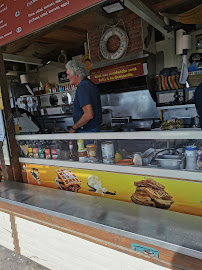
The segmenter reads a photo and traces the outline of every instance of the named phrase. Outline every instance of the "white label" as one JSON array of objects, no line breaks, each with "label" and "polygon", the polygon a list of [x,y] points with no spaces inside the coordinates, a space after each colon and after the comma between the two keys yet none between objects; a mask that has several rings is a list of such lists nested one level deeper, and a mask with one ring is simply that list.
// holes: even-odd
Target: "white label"
[{"label": "white label", "polygon": [[159,103],[164,103],[174,101],[174,93],[169,93],[165,94],[159,94]]}]

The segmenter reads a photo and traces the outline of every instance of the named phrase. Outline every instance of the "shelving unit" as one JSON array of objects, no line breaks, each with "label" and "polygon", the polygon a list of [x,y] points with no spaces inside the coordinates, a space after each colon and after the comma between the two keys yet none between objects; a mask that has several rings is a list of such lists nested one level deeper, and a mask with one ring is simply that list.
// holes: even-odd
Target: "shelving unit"
[{"label": "shelving unit", "polygon": [[[158,177],[166,177],[177,180],[198,181],[202,182],[202,171],[173,170],[169,169],[165,169],[153,166],[149,166],[135,167],[134,165],[130,166],[124,166],[99,163],[84,163],[64,160],[60,160],[25,158],[19,158],[20,162],[30,164],[34,164],[52,166],[58,166],[83,169],[89,170],[108,171],[106,172],[120,173],[138,175],[144,175]],[[193,130],[188,130],[184,129],[179,131],[165,131],[157,130],[145,132],[142,131],[138,132],[114,132],[82,133],[68,134],[70,133],[54,134],[37,134],[37,140],[77,140],[79,139],[112,140],[116,139],[121,140],[159,140],[180,139],[178,140],[187,139],[197,139],[202,140],[202,133],[201,129]],[[17,141],[24,140],[22,141],[32,140],[36,140],[36,135],[17,135],[16,138]]]},{"label": "shelving unit", "polygon": [[144,175],[156,177],[166,177],[178,180],[183,180],[198,181],[202,182],[202,171],[198,171],[176,170],[172,170],[155,167],[144,167],[135,167],[134,165],[128,166],[113,165],[109,164],[97,163],[86,163],[70,161],[46,159],[23,158],[20,158],[19,161],[23,163],[32,164],[42,165],[47,166],[53,166],[73,168],[83,169],[88,170],[103,171],[108,172],[128,174],[139,175]]},{"label": "shelving unit", "polygon": [[71,93],[77,91],[75,90],[64,90],[66,91],[55,92],[42,94],[40,95],[35,95],[38,97],[43,96],[56,94],[63,93]]}]

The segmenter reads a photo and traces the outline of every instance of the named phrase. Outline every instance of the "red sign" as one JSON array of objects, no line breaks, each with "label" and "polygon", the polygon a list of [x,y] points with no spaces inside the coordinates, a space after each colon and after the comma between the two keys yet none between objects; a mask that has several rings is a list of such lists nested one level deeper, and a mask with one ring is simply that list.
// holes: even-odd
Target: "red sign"
[{"label": "red sign", "polygon": [[25,35],[59,20],[102,1],[100,0],[0,0],[0,46],[1,46],[7,43]]},{"label": "red sign", "polygon": [[98,69],[92,71],[90,77],[93,82],[97,84],[102,83],[119,80],[131,78],[135,77],[142,76],[144,75],[143,62],[143,60],[141,59],[139,60],[135,60],[128,62],[107,67]]}]

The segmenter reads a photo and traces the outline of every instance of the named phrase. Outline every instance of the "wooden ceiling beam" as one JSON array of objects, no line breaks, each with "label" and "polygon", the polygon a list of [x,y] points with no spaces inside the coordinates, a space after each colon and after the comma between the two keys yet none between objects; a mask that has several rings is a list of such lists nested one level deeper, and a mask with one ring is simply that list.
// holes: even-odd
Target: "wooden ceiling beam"
[{"label": "wooden ceiling beam", "polygon": [[192,0],[190,3],[190,0],[172,0],[166,1],[168,0],[164,0],[158,3],[153,5],[152,9],[157,12],[167,12],[169,9],[169,13],[176,14],[184,13],[185,12],[199,5],[199,1],[197,0]]},{"label": "wooden ceiling beam", "polygon": [[153,5],[152,9],[155,11],[159,12],[159,11],[161,12],[163,10],[168,9],[172,7],[173,9],[173,6],[178,6],[176,5],[181,4],[185,2],[185,0],[168,0],[170,1],[165,0],[164,1],[160,1],[159,3]]},{"label": "wooden ceiling beam", "polygon": [[59,28],[59,30],[64,30],[62,31],[71,32],[69,31],[79,34],[84,35],[85,34],[86,35],[87,34],[87,30],[84,30],[73,27],[67,25],[63,25],[65,26]]},{"label": "wooden ceiling beam", "polygon": [[145,21],[151,25],[162,33],[166,36],[171,37],[169,38],[174,38],[173,34],[171,33],[167,33],[167,32],[164,28],[165,24],[156,14],[140,1],[132,0],[125,0],[124,5],[129,9],[140,17]]},{"label": "wooden ceiling beam", "polygon": [[60,44],[64,45],[65,44],[73,46],[75,45],[75,43],[63,40],[56,39],[52,38],[42,37],[40,39],[36,40],[37,42],[49,44]]}]

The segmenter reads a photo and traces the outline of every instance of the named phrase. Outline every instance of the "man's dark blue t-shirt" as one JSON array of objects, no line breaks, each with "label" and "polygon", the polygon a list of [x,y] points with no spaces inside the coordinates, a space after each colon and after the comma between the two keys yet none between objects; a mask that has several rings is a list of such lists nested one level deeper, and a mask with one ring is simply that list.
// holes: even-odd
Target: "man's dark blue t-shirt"
[{"label": "man's dark blue t-shirt", "polygon": [[196,109],[198,110],[200,119],[200,126],[202,130],[202,83],[201,83],[196,87],[194,97]]},{"label": "man's dark blue t-shirt", "polygon": [[89,130],[98,126],[101,125],[102,121],[102,113],[100,96],[98,87],[91,81],[88,79],[84,79],[78,84],[77,88],[73,105],[74,105],[73,110],[73,119],[75,124],[82,116],[84,112],[83,113],[82,107],[86,105],[91,104],[93,108],[94,116],[87,124],[83,126],[83,130]]}]

